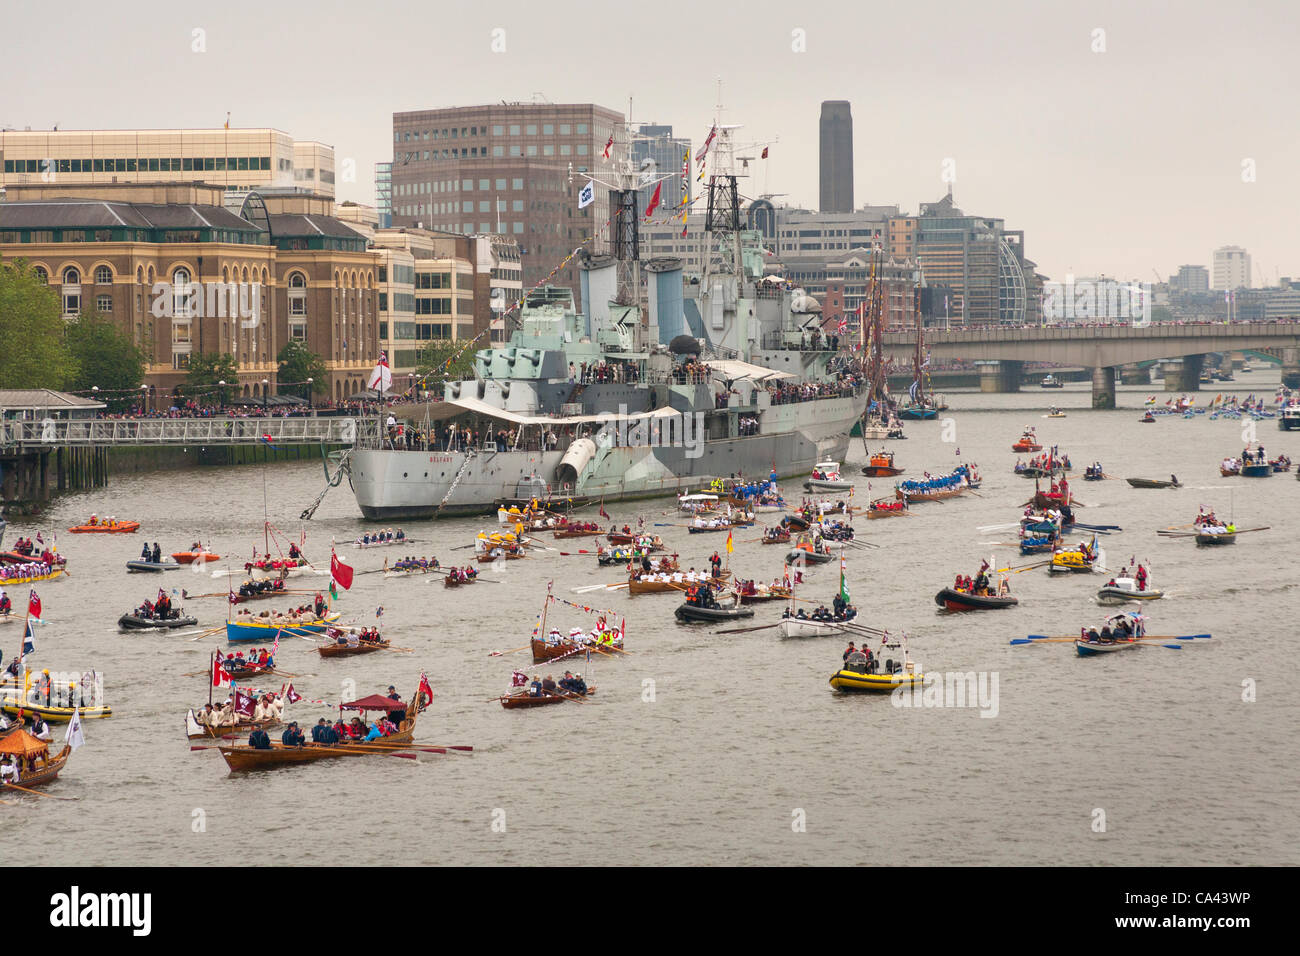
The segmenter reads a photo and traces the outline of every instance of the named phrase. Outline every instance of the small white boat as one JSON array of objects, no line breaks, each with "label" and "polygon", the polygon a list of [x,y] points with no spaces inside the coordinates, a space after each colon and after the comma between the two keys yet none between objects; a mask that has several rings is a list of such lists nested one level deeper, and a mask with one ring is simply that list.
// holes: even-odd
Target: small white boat
[{"label": "small white boat", "polygon": [[844,622],[832,621],[820,621],[804,618],[788,617],[781,620],[779,627],[782,638],[798,638],[821,637],[845,633],[849,631]]},{"label": "small white boat", "polygon": [[802,484],[806,491],[849,491],[854,487],[852,482],[844,480],[840,473],[840,463],[832,461],[823,461],[815,464],[810,478]]},{"label": "small white boat", "polygon": [[1113,579],[1113,583],[1109,583],[1097,592],[1097,603],[1108,606],[1115,606],[1130,602],[1144,602],[1159,599],[1164,596],[1161,590],[1148,587],[1139,591],[1135,578],[1128,576],[1120,576]]}]

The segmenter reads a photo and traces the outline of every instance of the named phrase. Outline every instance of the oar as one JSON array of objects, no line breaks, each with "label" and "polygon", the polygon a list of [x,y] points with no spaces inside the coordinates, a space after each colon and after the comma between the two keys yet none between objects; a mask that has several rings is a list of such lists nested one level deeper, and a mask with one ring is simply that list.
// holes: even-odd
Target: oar
[{"label": "oar", "polygon": [[62,797],[44,793],[23,787],[13,783],[6,783],[1,789],[7,788],[51,799],[72,801],[80,798],[75,797]]},{"label": "oar", "polygon": [[712,632],[716,635],[746,633],[764,630],[778,627],[780,623],[774,624],[736,629],[723,630]]},{"label": "oar", "polygon": [[493,657],[502,656],[509,653],[512,653],[531,648],[531,642],[530,645],[504,651],[494,651],[489,653],[489,656]]}]

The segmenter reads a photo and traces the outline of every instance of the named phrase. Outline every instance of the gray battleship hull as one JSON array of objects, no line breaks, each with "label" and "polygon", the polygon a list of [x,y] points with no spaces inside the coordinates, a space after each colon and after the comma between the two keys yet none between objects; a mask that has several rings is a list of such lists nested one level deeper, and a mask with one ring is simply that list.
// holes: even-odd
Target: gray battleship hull
[{"label": "gray battleship hull", "polygon": [[535,474],[550,484],[551,494],[593,497],[614,501],[666,496],[697,489],[712,478],[739,474],[762,477],[775,470],[782,478],[807,473],[818,460],[843,460],[849,444],[849,429],[865,410],[864,395],[779,406],[787,427],[774,433],[707,441],[697,448],[620,446],[604,449],[571,486],[563,486],[555,479],[566,452],[513,451],[473,453],[467,465],[465,453],[354,448],[351,464],[351,483],[363,516],[380,521],[494,513],[497,500],[515,497],[521,481]]}]

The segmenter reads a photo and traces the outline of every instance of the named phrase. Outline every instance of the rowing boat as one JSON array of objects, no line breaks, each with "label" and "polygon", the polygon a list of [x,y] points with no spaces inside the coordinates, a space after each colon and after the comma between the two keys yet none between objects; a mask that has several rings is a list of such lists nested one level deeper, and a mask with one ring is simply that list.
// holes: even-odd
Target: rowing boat
[{"label": "rowing boat", "polygon": [[693,584],[707,584],[713,587],[720,587],[731,575],[730,570],[722,570],[715,578],[701,574],[691,577],[689,573],[673,572],[652,572],[648,576],[643,572],[628,577],[628,592],[632,595],[655,593],[678,592],[684,591]]},{"label": "rowing boat", "polygon": [[522,559],[527,557],[527,553],[521,550],[514,551],[504,551],[497,553],[492,553],[476,554],[476,561],[479,563],[492,563],[500,559],[509,560],[515,560]]},{"label": "rowing boat", "polygon": [[821,637],[848,632],[850,621],[818,620],[793,616],[783,617],[779,623],[778,628],[782,638],[798,638]]},{"label": "rowing boat", "polygon": [[1099,655],[1133,648],[1139,646],[1138,642],[1134,640],[1106,641],[1092,641],[1079,638],[1074,641],[1078,656],[1082,657]]},{"label": "rowing boat", "polygon": [[[306,743],[295,747],[273,742],[270,748],[261,749],[246,745],[225,745],[217,747],[232,772],[241,772],[347,756],[373,755],[391,749],[392,744],[411,744],[418,713],[426,705],[422,695],[417,711],[405,717],[394,734],[379,738],[378,746],[352,741],[330,744]],[[408,705],[376,696],[340,705],[340,709],[393,711],[405,709]]]},{"label": "rowing boat", "polygon": [[869,520],[903,516],[907,516],[909,512],[906,500],[892,502],[883,499],[871,502],[864,516]]},{"label": "rowing boat", "polygon": [[[571,700],[584,698],[569,694],[543,694],[539,696],[533,696],[526,690],[501,697],[500,701],[504,709],[526,708],[554,704]],[[586,697],[595,693],[596,688],[592,686],[587,689]]]},{"label": "rowing boat", "polygon": [[761,590],[756,593],[750,593],[738,592],[741,604],[750,604],[774,601],[789,600],[792,596],[792,591],[782,587],[769,587],[765,590]]},{"label": "rowing boat", "polygon": [[284,631],[293,634],[322,633],[328,625],[338,622],[341,615],[337,612],[331,612],[320,618],[310,618],[299,621],[293,621],[282,619],[248,617],[240,620],[227,620],[226,625],[226,634],[228,642],[234,643],[255,642],[273,643]]},{"label": "rowing boat", "polygon": [[1126,481],[1133,487],[1147,489],[1180,488],[1181,484],[1173,480],[1161,480],[1141,478],[1127,478]]},{"label": "rowing boat", "polygon": [[391,646],[391,642],[387,640],[376,642],[338,643],[322,645],[317,648],[321,657],[336,657],[362,655],[386,649]]},{"label": "rowing boat", "polygon": [[24,576],[14,577],[7,577],[0,581],[0,586],[7,586],[27,584],[53,580],[66,573],[63,568],[54,568],[43,574],[29,574]]},{"label": "rowing boat", "polygon": [[1195,540],[1197,545],[1206,546],[1223,546],[1236,544],[1236,532],[1221,531],[1203,531],[1195,534]]},{"label": "rowing boat", "polygon": [[210,727],[199,722],[196,717],[194,710],[190,709],[186,716],[186,731],[189,739],[218,739],[226,735],[238,735],[249,734],[254,730],[260,728],[265,730],[281,725],[281,720],[274,718],[261,722],[243,721],[236,724]]}]

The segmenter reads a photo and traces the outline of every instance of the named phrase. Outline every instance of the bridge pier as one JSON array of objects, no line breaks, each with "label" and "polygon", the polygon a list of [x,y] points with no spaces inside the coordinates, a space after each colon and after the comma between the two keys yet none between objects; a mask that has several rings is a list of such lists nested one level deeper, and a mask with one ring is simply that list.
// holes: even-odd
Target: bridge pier
[{"label": "bridge pier", "polygon": [[1150,366],[1144,367],[1134,364],[1121,366],[1119,371],[1120,381],[1125,385],[1150,385],[1152,380]]},{"label": "bridge pier", "polygon": [[978,361],[974,363],[979,367],[981,393],[1014,393],[1019,391],[1023,378],[1023,361],[1015,360],[997,360],[995,361]]},{"label": "bridge pier", "polygon": [[1285,348],[1281,350],[1282,356],[1281,372],[1282,376],[1282,384],[1289,388],[1300,388],[1300,348]]},{"label": "bridge pier", "polygon": [[1114,409],[1116,405],[1115,387],[1116,371],[1115,367],[1097,367],[1092,370],[1092,409]]},{"label": "bridge pier", "polygon": [[1169,392],[1194,392],[1200,390],[1200,377],[1204,362],[1204,354],[1187,355],[1180,359],[1170,359],[1161,363],[1164,371],[1164,391]]}]

